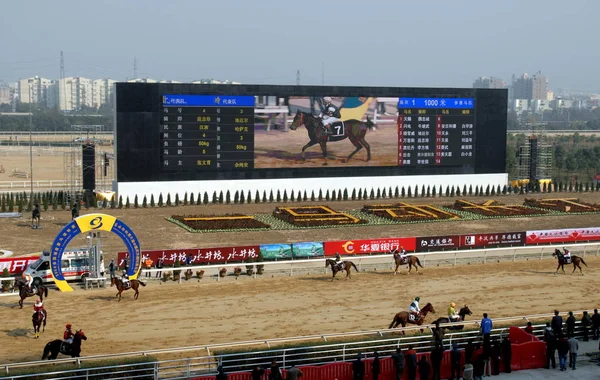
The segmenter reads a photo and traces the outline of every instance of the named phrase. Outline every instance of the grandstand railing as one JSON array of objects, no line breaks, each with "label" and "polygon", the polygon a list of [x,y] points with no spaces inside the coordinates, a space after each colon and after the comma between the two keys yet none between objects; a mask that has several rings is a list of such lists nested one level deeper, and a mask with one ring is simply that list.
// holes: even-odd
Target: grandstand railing
[{"label": "grandstand railing", "polygon": [[[73,182],[62,180],[33,180],[33,187],[37,189],[59,188],[63,188],[73,186],[78,187],[80,182],[76,180]],[[31,181],[28,180],[24,181],[0,181],[0,191],[22,190],[23,188],[29,189],[32,183]]]},{"label": "grandstand railing", "polygon": [[[453,250],[407,253],[409,255],[417,256],[422,259],[424,266],[428,257],[440,256],[454,266],[457,265],[458,260],[480,258],[485,265],[489,257],[507,257],[515,262],[518,255],[543,258],[553,254],[554,249],[561,248],[568,246],[572,254],[582,252],[583,258],[589,253],[599,254],[600,248],[600,242],[590,242],[587,243],[520,246],[493,248]],[[253,277],[257,277],[256,266],[262,265],[265,269],[269,268],[277,272],[287,271],[291,277],[296,269],[316,269],[320,267],[325,273],[330,271],[329,267],[323,267],[323,257],[311,259],[301,259],[277,261],[269,261],[246,263],[234,263],[203,265],[193,265],[189,266],[142,269],[142,273],[166,272],[176,270],[182,270],[181,282],[183,282],[183,273],[189,269],[193,271],[205,270],[205,276],[216,275],[218,282],[220,279],[218,273],[221,268],[234,268],[239,267],[243,269],[247,266],[254,266],[254,272]],[[377,254],[373,255],[342,256],[343,260],[353,261],[361,271],[363,265],[382,263],[388,263],[393,264],[393,260],[390,254]],[[153,276],[146,279],[157,279]],[[142,274],[141,280],[145,279]]]},{"label": "grandstand railing", "polygon": [[[11,372],[20,368],[40,367],[40,374],[64,377],[96,376],[100,373],[104,376],[121,374],[128,366],[134,372],[127,378],[135,378],[136,371],[143,372],[143,377],[148,379],[151,374],[156,379],[174,379],[213,374],[218,364],[222,364],[230,372],[249,371],[257,365],[268,365],[273,359],[281,363],[283,368],[292,361],[297,365],[319,365],[339,361],[353,360],[358,352],[369,357],[376,349],[381,356],[387,356],[398,348],[407,348],[410,344],[418,351],[431,350],[432,340],[431,335],[419,335],[395,337],[387,337],[383,335],[423,329],[431,331],[433,324],[412,327],[361,331],[344,333],[326,334],[206,345],[152,350],[64,359],[1,364],[7,379],[20,379],[29,377],[34,374],[8,376]],[[148,363],[130,364],[97,368],[80,368],[85,361],[87,367],[95,362],[109,359],[142,357],[164,354],[178,354],[196,351],[206,351],[207,355],[190,357],[185,359],[164,360]],[[467,331],[451,332],[447,330],[444,339],[445,347],[455,341],[460,347],[470,340],[479,339],[479,320],[466,321],[440,325],[441,327],[463,325],[467,328],[472,327],[477,329]],[[507,336],[509,325],[521,326],[527,321],[550,319],[555,314],[535,314],[533,315],[499,318],[493,318],[494,325],[506,325],[492,330],[492,339]],[[270,349],[272,344],[297,342],[307,342],[317,340],[324,344],[292,348]],[[268,350],[250,351],[216,355],[210,351],[218,349],[242,349],[246,347],[259,347],[266,346]],[[53,372],[41,369],[46,366],[66,363],[77,365],[77,369]],[[374,337],[374,339],[340,343],[329,343],[327,339],[362,337]],[[536,324],[533,333],[538,337],[543,335],[545,324]],[[576,325],[576,336],[581,336],[580,321]],[[580,316],[584,311],[573,311],[574,315]]]}]

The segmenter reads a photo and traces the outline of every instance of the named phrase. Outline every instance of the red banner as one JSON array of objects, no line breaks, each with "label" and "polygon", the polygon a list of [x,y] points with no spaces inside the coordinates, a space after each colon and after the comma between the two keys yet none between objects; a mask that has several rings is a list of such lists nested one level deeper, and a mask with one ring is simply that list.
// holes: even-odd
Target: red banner
[{"label": "red banner", "polygon": [[484,234],[462,235],[460,238],[460,247],[469,247],[473,248],[478,247],[499,247],[520,245],[521,246],[525,244],[526,232],[522,231],[522,232],[495,233],[489,234]]},{"label": "red banner", "polygon": [[[153,262],[153,266],[156,264],[159,258],[164,258],[164,265],[173,265],[176,260],[186,264],[188,257],[192,264],[196,265],[201,264],[213,264],[229,262],[240,262],[250,258],[257,258],[260,251],[260,246],[239,246],[237,247],[230,247],[208,248],[161,250],[142,251],[142,265],[149,257]],[[124,260],[127,252],[118,252],[118,261],[119,267],[123,267],[125,263]]]},{"label": "red banner", "polygon": [[341,255],[355,255],[377,253],[387,253],[394,249],[398,249],[402,246],[408,252],[414,252],[415,248],[415,237],[404,237],[402,238],[384,238],[378,239],[356,240],[332,241],[324,242],[324,252],[325,256],[334,256],[337,251]]},{"label": "red banner", "polygon": [[11,275],[18,275],[22,274],[25,269],[26,269],[28,265],[36,261],[40,257],[34,256],[29,256],[25,257],[16,257],[4,258],[0,259],[0,273],[2,273],[6,267]]},{"label": "red banner", "polygon": [[526,233],[526,245],[537,244],[562,243],[600,240],[600,227],[592,227],[588,228],[564,229],[528,231]]},{"label": "red banner", "polygon": [[450,236],[444,236],[422,237],[416,238],[416,250],[419,252],[423,252],[427,251],[448,249],[454,248],[458,248],[460,244],[460,235],[452,235]]}]

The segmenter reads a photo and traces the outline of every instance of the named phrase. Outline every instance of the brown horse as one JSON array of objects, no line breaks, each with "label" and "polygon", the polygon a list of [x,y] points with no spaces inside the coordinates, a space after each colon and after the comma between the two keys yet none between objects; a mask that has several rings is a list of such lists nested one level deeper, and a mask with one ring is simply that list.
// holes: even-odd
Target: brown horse
[{"label": "brown horse", "polygon": [[411,271],[413,266],[414,266],[416,270],[419,274],[417,265],[423,268],[418,257],[410,255],[405,257],[406,258],[402,259],[400,254],[396,251],[393,255],[396,267],[395,268],[394,274],[395,276],[398,272],[398,268],[402,265],[409,265],[409,269],[408,273],[410,274]]},{"label": "brown horse", "polygon": [[131,289],[135,290],[134,299],[137,300],[139,295],[139,285],[146,286],[146,285],[143,281],[133,279],[129,281],[130,285],[126,287],[121,279],[114,276],[111,280],[111,288],[114,284],[117,288],[118,292],[115,297],[119,297],[118,301],[120,301],[122,292]]},{"label": "brown horse", "polygon": [[359,271],[358,269],[353,262],[349,261],[342,261],[342,266],[341,270],[337,263],[335,260],[331,259],[326,259],[326,263],[324,267],[331,266],[332,272],[333,274],[331,282],[335,277],[338,271],[346,271],[347,275],[346,274],[346,279],[350,278],[351,280],[351,267],[355,267],[354,268],[358,273]]},{"label": "brown horse", "polygon": [[[569,265],[568,264],[563,254],[564,253],[561,253],[559,249],[556,249],[553,255],[557,257],[558,261],[558,265],[555,274],[558,273],[559,268],[562,268],[562,272],[565,273],[564,266],[565,264]],[[580,264],[584,264],[587,268],[587,265],[583,259],[583,258],[572,254],[571,258],[571,262],[573,265],[573,269],[572,273],[574,273],[577,268],[579,268],[581,274],[583,275],[582,270],[582,268]]]},{"label": "brown horse", "polygon": [[48,288],[41,285],[34,285],[31,292],[28,288],[25,282],[21,280],[16,280],[15,285],[19,290],[19,294],[20,298],[19,302],[20,308],[23,308],[23,302],[26,298],[34,296],[40,297],[40,300],[43,301],[44,297],[48,297]]},{"label": "brown horse", "polygon": [[[449,318],[447,317],[442,317],[433,322],[435,324],[456,323],[456,322],[465,321],[467,315],[472,315],[472,313],[470,309],[469,309],[467,305],[464,306],[464,307],[460,309],[458,314],[460,318],[456,321],[451,322]],[[454,326],[448,326],[442,327],[442,329],[455,330],[462,330],[464,327],[464,325],[458,325]]]},{"label": "brown horse", "polygon": [[[431,303],[427,303],[425,307],[424,307],[420,311],[418,320],[413,320],[409,319],[409,313],[405,311],[399,312],[395,315],[393,320],[389,326],[388,329],[396,328],[401,324],[403,328],[406,327],[406,323],[415,324],[419,326],[423,324],[425,318],[430,311],[435,315],[435,310]],[[404,330],[402,334],[405,334]]]},{"label": "brown horse", "polygon": [[43,324],[43,328],[42,332],[46,331],[45,330],[47,317],[47,312],[44,308],[41,313],[37,312],[33,313],[32,318],[32,322],[34,330],[34,338],[39,338],[40,336],[40,328]]},{"label": "brown horse", "polygon": [[368,118],[366,122],[354,119],[344,121],[342,125],[341,121],[332,125],[332,130],[337,130],[338,133],[331,135],[327,134],[322,125],[321,119],[309,113],[298,111],[297,112],[289,129],[295,130],[304,124],[308,132],[309,142],[302,147],[301,160],[305,162],[305,150],[310,147],[316,144],[320,145],[325,161],[323,165],[327,165],[327,150],[326,145],[328,141],[333,142],[340,141],[348,138],[356,149],[351,153],[341,162],[347,162],[360,150],[364,147],[367,151],[367,156],[366,161],[370,161],[371,157],[370,145],[365,141],[365,136],[368,129],[373,129],[374,125]]}]

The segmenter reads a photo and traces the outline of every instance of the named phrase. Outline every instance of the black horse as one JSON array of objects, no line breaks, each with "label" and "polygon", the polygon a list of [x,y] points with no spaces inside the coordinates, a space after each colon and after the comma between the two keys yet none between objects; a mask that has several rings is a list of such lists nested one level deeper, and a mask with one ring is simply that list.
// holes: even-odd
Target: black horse
[{"label": "black horse", "polygon": [[65,343],[61,340],[55,340],[48,343],[46,345],[43,352],[42,360],[49,359],[47,360],[52,360],[56,359],[59,353],[69,356],[74,357],[80,357],[81,349],[81,340],[87,340],[87,338],[82,330],[79,330],[75,333],[72,344]]},{"label": "black horse", "polygon": [[[466,305],[462,308],[461,308],[458,314],[460,318],[457,322],[465,321],[466,317],[466,315],[472,315],[472,313],[470,309],[469,309],[467,305]],[[433,324],[437,324],[456,323],[451,321],[448,317],[442,317],[433,322]],[[442,329],[455,330],[462,330],[464,327],[464,325],[458,325],[454,326],[448,326],[442,327]]]},{"label": "black horse", "polygon": [[40,336],[40,328],[43,324],[43,328],[42,332],[46,331],[45,330],[47,318],[47,312],[44,308],[41,312],[34,312],[32,316],[32,323],[34,330],[34,338],[39,338]]},{"label": "black horse", "polygon": [[321,119],[309,113],[298,111],[297,112],[290,127],[291,130],[295,130],[300,126],[304,125],[308,131],[309,141],[302,149],[301,159],[305,162],[305,150],[310,147],[316,144],[320,145],[325,161],[323,165],[327,165],[327,150],[326,145],[328,141],[334,142],[343,140],[349,138],[352,143],[356,148],[343,162],[347,162],[360,150],[364,147],[367,151],[367,156],[366,161],[371,161],[371,156],[370,145],[366,142],[365,137],[367,130],[374,128],[374,123],[370,121],[368,117],[366,123],[355,119],[348,120],[343,122],[334,123],[331,129],[338,132],[332,135],[327,134],[323,127]]},{"label": "black horse", "polygon": [[19,302],[20,308],[23,308],[23,300],[29,297],[35,296],[39,296],[41,301],[43,301],[44,297],[48,297],[48,288],[41,285],[34,285],[31,291],[28,288],[25,281],[21,280],[16,280],[15,285],[19,290],[20,299]]}]

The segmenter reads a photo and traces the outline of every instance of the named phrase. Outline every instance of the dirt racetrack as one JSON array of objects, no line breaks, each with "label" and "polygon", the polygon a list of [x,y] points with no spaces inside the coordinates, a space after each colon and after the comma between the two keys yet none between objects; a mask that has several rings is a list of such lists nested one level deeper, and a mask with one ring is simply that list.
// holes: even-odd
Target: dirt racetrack
[{"label": "dirt racetrack", "polygon": [[555,263],[551,259],[451,267],[426,267],[421,275],[392,275],[392,270],[357,273],[351,281],[342,280],[329,282],[330,277],[321,273],[295,277],[227,278],[219,283],[210,278],[183,284],[171,283],[160,285],[154,281],[141,290],[139,301],[134,301],[130,290],[121,302],[116,301],[114,288],[95,290],[77,290],[71,293],[51,292],[45,304],[49,314],[47,330],[38,341],[33,339],[31,326],[32,302],[31,297],[22,310],[18,309],[17,297],[1,297],[0,302],[0,319],[2,323],[0,355],[4,362],[39,360],[44,346],[49,341],[61,337],[65,323],[72,323],[75,328],[84,330],[88,338],[83,344],[83,355],[102,354],[245,340],[386,328],[397,311],[406,310],[413,296],[420,296],[423,304],[431,301],[438,314],[427,318],[427,322],[444,315],[448,304],[453,301],[459,305],[468,304],[474,314],[470,319],[481,319],[482,312],[489,312],[490,318],[552,312],[556,307],[562,311],[595,308],[600,302],[596,289],[600,286],[599,270],[600,258],[587,255],[586,261],[590,268],[584,268],[585,275],[554,275]]}]

